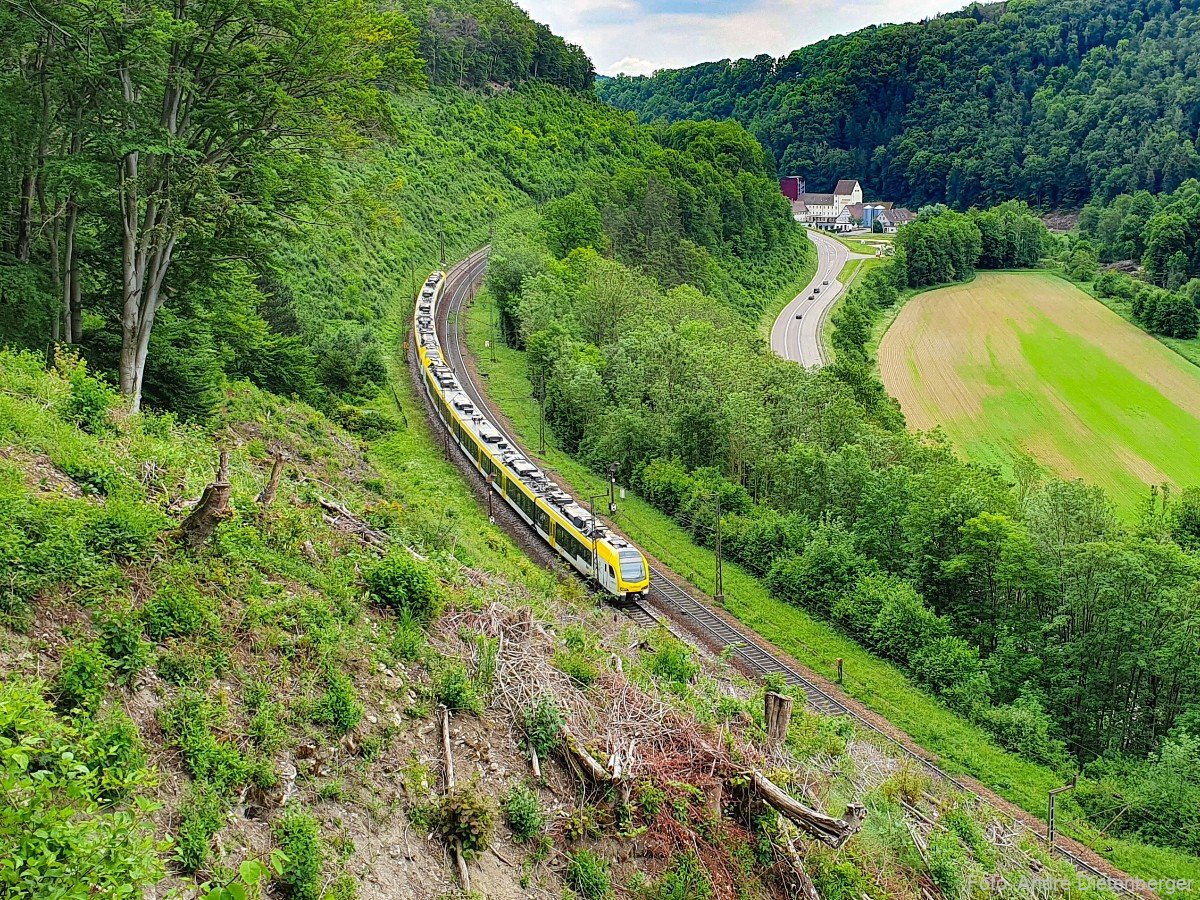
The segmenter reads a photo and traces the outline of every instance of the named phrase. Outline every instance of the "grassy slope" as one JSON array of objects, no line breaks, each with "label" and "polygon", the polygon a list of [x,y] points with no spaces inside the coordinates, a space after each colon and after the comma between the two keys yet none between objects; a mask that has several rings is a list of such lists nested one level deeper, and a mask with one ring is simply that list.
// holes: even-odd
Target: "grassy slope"
[{"label": "grassy slope", "polygon": [[[1056,773],[996,747],[984,732],[918,690],[899,669],[873,656],[831,626],[790,605],[771,597],[758,580],[728,562],[723,573],[727,611],[816,672],[831,678],[836,676],[836,658],[844,659],[846,691],[908,733],[917,743],[940,756],[946,770],[972,775],[1033,814],[1044,815],[1047,791],[1062,780]],[[525,370],[524,353],[500,346],[494,363],[482,344],[490,334],[491,297],[484,290],[466,317],[467,338],[482,373],[487,373],[490,397],[504,410],[526,447],[536,447],[539,414]],[[691,542],[688,532],[630,492],[615,515],[615,522],[639,544],[703,590],[712,591],[715,562],[712,552]],[[1058,819],[1060,831],[1103,851],[1117,866],[1142,878],[1193,877],[1200,886],[1200,860],[1181,853],[1096,835],[1080,824],[1077,811],[1060,801]],[[605,480],[557,448],[549,434],[544,462],[584,495],[605,493]]]},{"label": "grassy slope", "polygon": [[[958,446],[973,457],[1007,469],[1015,451],[1026,452],[1058,471],[1102,485],[1125,511],[1132,512],[1146,496],[1147,483],[1168,480],[1185,487],[1196,480],[1192,448],[1200,442],[1200,421],[1188,396],[1200,385],[1200,371],[1101,307],[1088,303],[1085,296],[1067,283],[1044,273],[1029,275],[984,273],[972,284],[934,291],[907,305],[890,336],[908,347],[883,346],[886,383],[917,427],[941,426]],[[970,398],[947,408],[945,398]]]},{"label": "grassy slope", "polygon": [[788,286],[780,290],[765,306],[759,321],[759,333],[769,343],[772,326],[782,311],[811,281],[816,271],[817,261],[815,252],[806,252],[801,260],[800,264]]}]

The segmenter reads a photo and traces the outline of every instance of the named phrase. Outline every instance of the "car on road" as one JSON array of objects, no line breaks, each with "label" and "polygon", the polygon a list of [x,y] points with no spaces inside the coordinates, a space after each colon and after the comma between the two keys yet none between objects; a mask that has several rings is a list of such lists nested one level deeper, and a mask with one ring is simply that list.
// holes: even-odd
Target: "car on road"
[{"label": "car on road", "polygon": [[829,285],[830,283],[831,282],[827,279],[823,281],[823,285]]},{"label": "car on road", "polygon": [[815,287],[813,293],[814,295],[820,293],[821,289],[820,287]]},{"label": "car on road", "polygon": [[800,320],[804,317],[803,316],[802,312],[796,312],[794,316],[796,320]]}]

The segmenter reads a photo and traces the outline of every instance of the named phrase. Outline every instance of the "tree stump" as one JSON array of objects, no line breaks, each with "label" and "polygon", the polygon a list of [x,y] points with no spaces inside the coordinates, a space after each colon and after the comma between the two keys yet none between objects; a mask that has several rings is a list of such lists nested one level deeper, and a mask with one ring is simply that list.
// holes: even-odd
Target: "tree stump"
[{"label": "tree stump", "polygon": [[267,482],[262,491],[257,497],[256,502],[259,508],[259,522],[265,521],[266,515],[275,498],[284,467],[284,460],[282,455],[276,454],[273,460],[272,468]]},{"label": "tree stump", "polygon": [[785,741],[793,709],[793,698],[774,692],[767,692],[764,697],[764,709],[768,740],[771,745],[779,745]]},{"label": "tree stump", "polygon": [[225,450],[221,450],[216,481],[206,486],[198,503],[179,528],[180,538],[190,547],[199,547],[208,541],[219,524],[232,515],[229,506],[232,488],[229,478],[229,453]]}]

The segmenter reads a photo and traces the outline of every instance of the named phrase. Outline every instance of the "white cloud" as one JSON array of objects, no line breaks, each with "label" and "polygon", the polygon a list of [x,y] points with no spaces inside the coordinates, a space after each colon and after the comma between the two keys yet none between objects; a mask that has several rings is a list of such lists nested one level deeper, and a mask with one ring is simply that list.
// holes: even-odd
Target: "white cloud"
[{"label": "white cloud", "polygon": [[871,24],[910,21],[961,8],[965,0],[710,0],[689,5],[671,0],[515,0],[535,18],[548,24],[557,34],[584,47],[602,74],[647,74],[658,68],[673,68],[717,59],[749,57],[764,53],[777,57],[829,36],[855,30]]}]

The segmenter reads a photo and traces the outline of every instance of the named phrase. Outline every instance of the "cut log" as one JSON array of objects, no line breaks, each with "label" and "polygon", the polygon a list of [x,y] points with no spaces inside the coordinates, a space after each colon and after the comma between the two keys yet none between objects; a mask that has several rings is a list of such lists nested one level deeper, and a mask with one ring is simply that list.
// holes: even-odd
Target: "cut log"
[{"label": "cut log", "polygon": [[442,704],[440,708],[442,745],[444,760],[444,770],[445,792],[449,793],[455,787],[455,776],[450,733],[450,714],[448,708]]},{"label": "cut log", "polygon": [[199,501],[180,526],[178,533],[182,541],[193,548],[201,546],[208,541],[219,524],[232,515],[229,505],[232,489],[229,479],[229,453],[225,450],[221,450],[216,480],[205,488]]},{"label": "cut log", "polygon": [[265,486],[258,496],[256,500],[260,522],[264,520],[269,509],[275,498],[284,467],[283,456],[278,454],[274,457],[271,471]]},{"label": "cut log", "polygon": [[865,807],[857,803],[850,804],[845,815],[839,820],[802,804],[772,782],[763,774],[755,769],[748,773],[757,796],[803,830],[833,848],[839,848],[855,833],[860,829],[866,813]]},{"label": "cut log", "polygon": [[591,781],[599,783],[612,783],[618,780],[607,768],[598,761],[585,749],[580,744],[568,726],[564,723],[559,730],[561,744],[570,761]]},{"label": "cut log", "polygon": [[794,701],[792,697],[773,692],[767,692],[764,696],[764,708],[768,742],[773,745],[779,745],[785,741],[792,714]]}]

